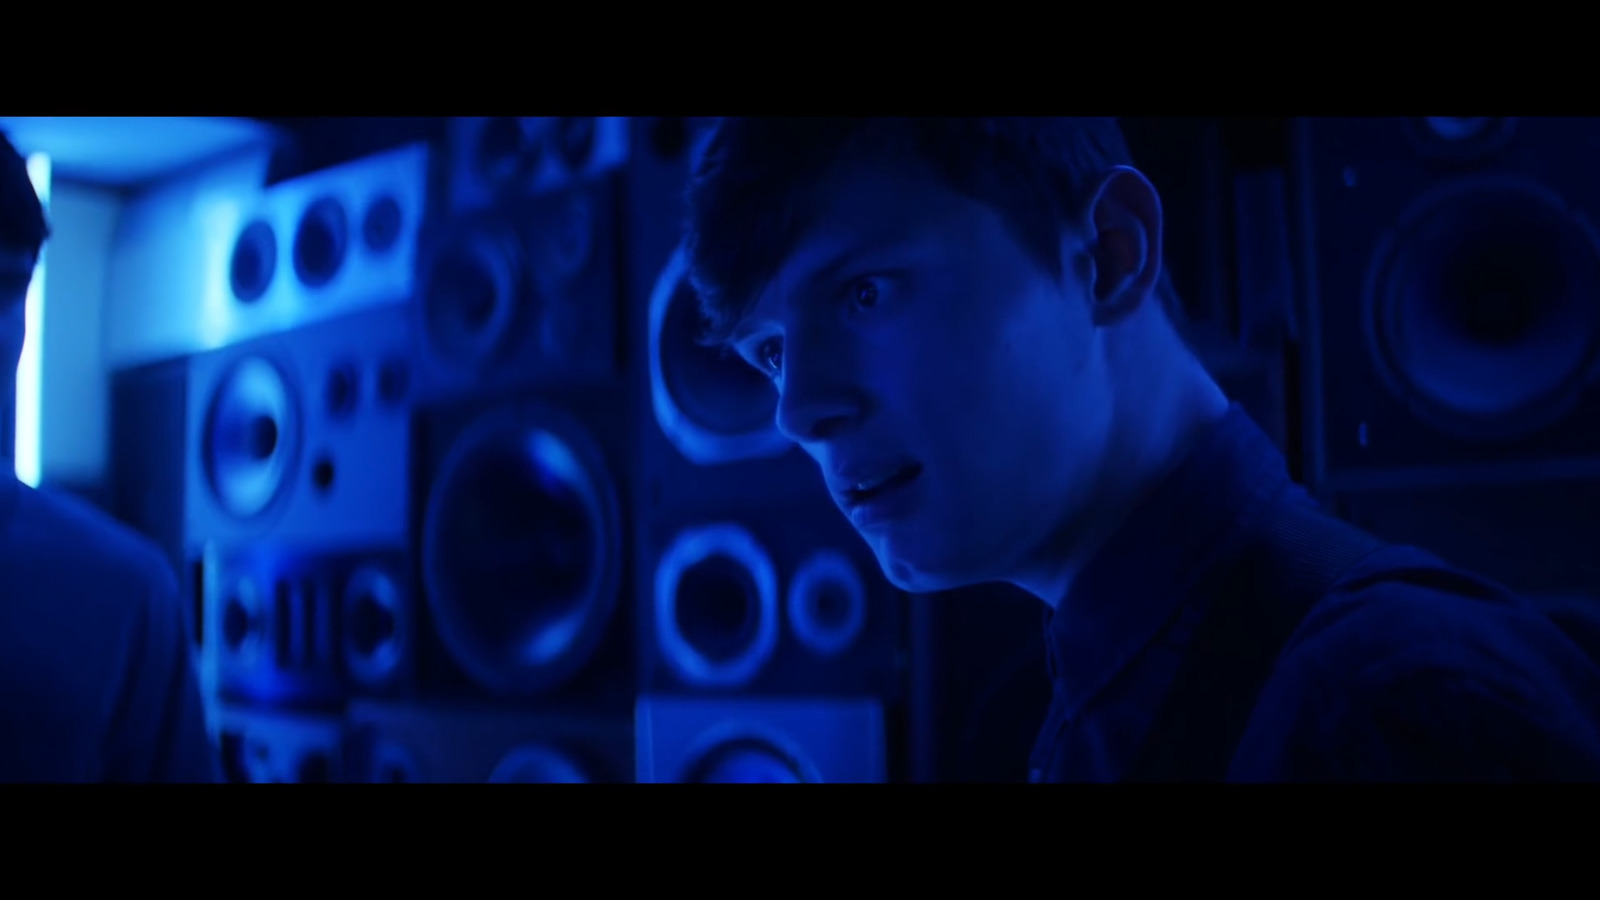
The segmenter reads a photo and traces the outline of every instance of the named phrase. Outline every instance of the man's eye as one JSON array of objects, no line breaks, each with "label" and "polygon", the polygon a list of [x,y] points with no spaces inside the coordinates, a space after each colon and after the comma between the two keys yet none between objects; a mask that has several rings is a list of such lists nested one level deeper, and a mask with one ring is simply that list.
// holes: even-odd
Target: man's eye
[{"label": "man's eye", "polygon": [[869,309],[875,306],[879,299],[879,289],[875,281],[868,279],[861,279],[851,285],[849,291],[849,297],[856,306],[865,309]]},{"label": "man's eye", "polygon": [[776,338],[768,338],[756,346],[754,356],[756,361],[761,368],[770,374],[776,374],[781,371],[782,355],[782,348],[781,341]]}]

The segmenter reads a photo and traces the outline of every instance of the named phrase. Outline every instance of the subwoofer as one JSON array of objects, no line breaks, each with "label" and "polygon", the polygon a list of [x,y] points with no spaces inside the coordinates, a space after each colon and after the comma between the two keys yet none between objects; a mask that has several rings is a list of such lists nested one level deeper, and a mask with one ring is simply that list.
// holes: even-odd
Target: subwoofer
[{"label": "subwoofer", "polygon": [[1585,118],[1443,119],[1311,119],[1297,124],[1296,163],[1303,301],[1308,314],[1306,395],[1311,478],[1332,490],[1372,486],[1397,479],[1383,472],[1442,467],[1469,469],[1562,465],[1593,456],[1600,413],[1600,239],[1591,220],[1600,203],[1587,160],[1600,141],[1600,126]]},{"label": "subwoofer", "polygon": [[1303,292],[1309,322],[1306,390],[1310,473],[1339,514],[1384,538],[1427,548],[1451,563],[1501,582],[1575,627],[1580,643],[1594,644],[1600,573],[1588,552],[1598,534],[1587,514],[1600,472],[1600,236],[1593,223],[1600,198],[1588,161],[1600,143],[1600,125],[1590,118],[1314,120],[1299,124],[1297,138]]},{"label": "subwoofer", "polygon": [[[580,177],[508,187],[483,201],[452,203],[456,213],[427,231],[419,291],[412,301],[419,403],[413,421],[415,498],[410,520],[415,574],[410,601],[411,686],[397,693],[421,703],[485,702],[507,715],[533,712],[628,716],[633,700],[631,637],[618,603],[632,589],[627,524],[632,502],[634,398],[620,371],[614,178],[591,166]],[[474,161],[452,156],[452,194],[472,193]]]},{"label": "subwoofer", "polygon": [[632,691],[631,636],[620,623],[619,599],[630,586],[624,514],[631,494],[627,483],[629,411],[613,390],[564,392],[560,403],[549,397],[500,398],[427,411],[418,423],[420,476],[428,488],[417,515],[418,576],[430,633],[435,634],[450,663],[425,679],[434,689],[461,696],[484,695],[544,706],[627,709]]}]

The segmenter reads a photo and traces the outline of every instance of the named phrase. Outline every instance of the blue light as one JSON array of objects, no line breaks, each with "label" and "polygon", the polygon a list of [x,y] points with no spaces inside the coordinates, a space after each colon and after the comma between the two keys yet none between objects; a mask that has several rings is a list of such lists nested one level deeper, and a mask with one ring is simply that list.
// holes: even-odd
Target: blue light
[{"label": "blue light", "polygon": [[[42,366],[42,335],[47,250],[41,253],[25,299],[25,339],[18,367],[16,380],[14,469],[18,479],[31,487],[38,487],[41,474],[40,447],[40,417]],[[27,161],[27,172],[41,201],[48,209],[50,197],[51,165],[48,155],[32,154]]]}]

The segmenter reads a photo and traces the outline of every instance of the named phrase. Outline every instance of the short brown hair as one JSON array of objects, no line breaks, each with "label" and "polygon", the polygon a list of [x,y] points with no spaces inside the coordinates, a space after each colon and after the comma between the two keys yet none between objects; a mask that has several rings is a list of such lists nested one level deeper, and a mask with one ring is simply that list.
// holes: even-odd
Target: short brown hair
[{"label": "short brown hair", "polygon": [[[808,199],[819,181],[840,163],[915,160],[928,163],[948,187],[996,209],[1027,251],[1051,273],[1060,276],[1059,240],[1086,191],[1111,167],[1132,164],[1131,155],[1115,118],[732,118],[721,120],[698,166],[687,192],[689,217],[685,234],[691,283],[700,298],[708,343],[725,343],[807,226]],[[1164,269],[1157,292],[1175,323],[1181,312]]]}]

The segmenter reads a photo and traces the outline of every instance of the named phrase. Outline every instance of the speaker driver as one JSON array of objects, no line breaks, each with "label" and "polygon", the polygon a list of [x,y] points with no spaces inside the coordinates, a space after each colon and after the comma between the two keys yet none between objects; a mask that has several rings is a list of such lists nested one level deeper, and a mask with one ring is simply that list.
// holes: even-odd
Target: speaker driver
[{"label": "speaker driver", "polygon": [[1466,440],[1511,440],[1545,427],[1571,410],[1590,380],[1600,346],[1600,245],[1590,223],[1555,195],[1534,184],[1510,180],[1477,180],[1453,185],[1418,202],[1381,244],[1368,282],[1366,311],[1370,352],[1394,391],[1407,399],[1416,413],[1442,430]]},{"label": "speaker driver", "polygon": [[1514,136],[1516,121],[1515,117],[1409,117],[1407,122],[1410,135],[1420,154],[1437,161],[1453,163],[1468,163],[1479,162],[1502,151]]},{"label": "speaker driver", "polygon": [[812,783],[819,780],[799,758],[772,742],[754,737],[741,737],[727,740],[716,744],[692,763],[681,779],[685,783],[742,783],[793,784]]},{"label": "speaker driver", "polygon": [[299,427],[298,414],[288,383],[276,366],[261,357],[246,357],[235,364],[218,384],[212,396],[204,434],[202,456],[211,491],[222,509],[238,519],[248,519],[263,515],[286,490],[297,451]]},{"label": "speaker driver", "polygon": [[663,432],[685,458],[698,465],[711,465],[734,460],[779,456],[792,446],[775,428],[777,395],[770,382],[731,352],[703,344],[703,328],[697,298],[688,281],[685,257],[680,249],[659,277],[651,300],[649,342],[653,406],[656,419]]},{"label": "speaker driver", "polygon": [[457,440],[430,494],[425,525],[423,567],[429,606],[442,638],[462,667],[485,688],[499,694],[536,694],[565,681],[591,655],[614,611],[622,556],[616,494],[597,451],[578,427],[552,409],[521,405],[481,419]]}]

